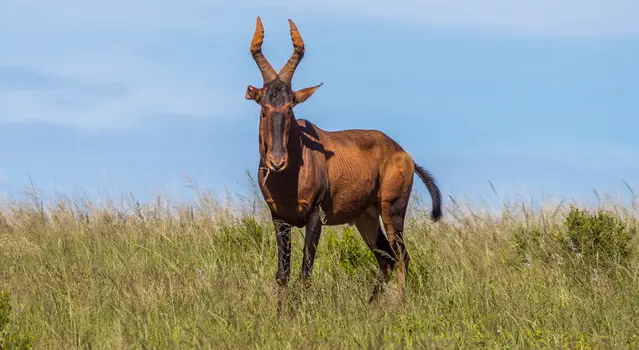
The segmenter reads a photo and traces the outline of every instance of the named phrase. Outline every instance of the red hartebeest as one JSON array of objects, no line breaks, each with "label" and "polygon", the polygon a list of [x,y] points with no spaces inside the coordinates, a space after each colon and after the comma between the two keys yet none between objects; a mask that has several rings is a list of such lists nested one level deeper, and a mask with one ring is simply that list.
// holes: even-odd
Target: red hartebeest
[{"label": "red hartebeest", "polygon": [[[293,107],[307,100],[322,84],[295,91],[291,88],[292,76],[305,51],[304,43],[294,23],[289,19],[290,31],[295,52],[278,74],[263,55],[261,49],[265,32],[258,16],[250,51],[262,74],[263,88],[248,86],[245,97],[261,105],[259,129],[259,145],[260,159],[258,178],[262,194],[270,210],[276,233],[278,249],[278,267],[276,278],[281,287],[286,285],[290,275],[290,230],[292,226],[306,228],[301,278],[310,277],[322,225],[354,224],[377,259],[384,281],[388,280],[397,260],[403,261],[398,266],[400,294],[404,294],[405,274],[410,258],[403,242],[404,221],[413,183],[413,171],[424,182],[432,198],[431,218],[436,221],[442,217],[440,192],[432,176],[415,162],[401,146],[383,132],[375,130],[359,130],[325,131],[308,121],[294,118]],[[381,286],[378,282],[369,301],[373,301]],[[380,214],[386,232],[385,236],[380,225]]]}]

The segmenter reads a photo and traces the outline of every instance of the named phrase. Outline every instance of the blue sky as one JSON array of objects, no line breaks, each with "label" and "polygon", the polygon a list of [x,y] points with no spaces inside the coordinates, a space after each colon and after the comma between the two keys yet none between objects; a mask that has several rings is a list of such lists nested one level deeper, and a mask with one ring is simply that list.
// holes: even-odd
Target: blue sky
[{"label": "blue sky", "polygon": [[[308,48],[292,82],[295,89],[325,82],[312,98],[296,108],[296,117],[307,119],[327,130],[352,128],[381,129],[398,141],[422,165],[433,172],[445,195],[492,198],[491,180],[500,195],[550,195],[591,198],[594,189],[614,195],[627,193],[623,180],[638,188],[639,181],[639,2],[606,0],[470,1],[288,1],[259,2],[248,0],[231,5],[229,1],[54,1],[0,0],[0,192],[16,194],[28,187],[30,179],[44,192],[106,194],[117,196],[131,192],[142,199],[161,191],[177,196],[189,192],[184,173],[217,192],[247,192],[246,169],[255,174],[258,157],[257,134],[259,106],[243,98],[247,84],[261,85],[261,76],[248,51],[256,16],[260,15],[266,30],[264,53],[278,70],[292,52],[287,19],[294,19]],[[417,182],[416,190],[424,193],[424,186]]]}]

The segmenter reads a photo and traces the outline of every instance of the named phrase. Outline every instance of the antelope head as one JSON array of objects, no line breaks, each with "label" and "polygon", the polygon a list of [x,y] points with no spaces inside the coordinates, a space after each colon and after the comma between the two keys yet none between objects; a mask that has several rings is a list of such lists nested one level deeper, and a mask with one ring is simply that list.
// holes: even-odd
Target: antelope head
[{"label": "antelope head", "polygon": [[294,49],[293,53],[283,68],[277,74],[262,52],[262,47],[264,32],[260,17],[257,17],[256,27],[250,49],[251,53],[261,72],[263,79],[263,87],[258,88],[248,84],[245,98],[256,102],[261,106],[259,127],[260,137],[260,154],[266,167],[275,172],[282,171],[288,166],[288,153],[287,148],[291,127],[296,123],[293,111],[293,107],[307,100],[323,83],[315,86],[293,91],[291,85],[293,75],[305,52],[304,43],[293,21],[289,19],[290,31]]}]

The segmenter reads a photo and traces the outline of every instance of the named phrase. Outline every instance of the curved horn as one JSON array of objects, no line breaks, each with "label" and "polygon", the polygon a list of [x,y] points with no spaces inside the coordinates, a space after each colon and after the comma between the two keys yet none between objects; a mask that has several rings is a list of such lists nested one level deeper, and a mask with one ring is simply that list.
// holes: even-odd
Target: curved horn
[{"label": "curved horn", "polygon": [[256,22],[256,27],[253,38],[251,42],[250,51],[261,72],[265,84],[273,80],[278,76],[276,72],[262,53],[262,46],[264,35],[264,31],[260,17],[258,15]]},{"label": "curved horn", "polygon": [[305,52],[304,42],[303,41],[294,22],[290,18],[289,20],[291,37],[294,47],[294,51],[292,55],[289,59],[284,67],[280,70],[279,75],[280,80],[289,84],[290,84],[294,73],[299,63],[303,57]]}]

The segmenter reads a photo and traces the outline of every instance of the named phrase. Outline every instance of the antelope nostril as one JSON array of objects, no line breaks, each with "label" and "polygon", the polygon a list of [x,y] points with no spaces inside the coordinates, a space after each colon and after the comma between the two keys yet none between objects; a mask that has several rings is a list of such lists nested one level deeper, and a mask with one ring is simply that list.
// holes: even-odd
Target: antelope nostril
[{"label": "antelope nostril", "polygon": [[282,159],[278,160],[270,160],[270,163],[273,168],[273,170],[277,170],[276,171],[282,168],[285,164],[285,159]]}]

